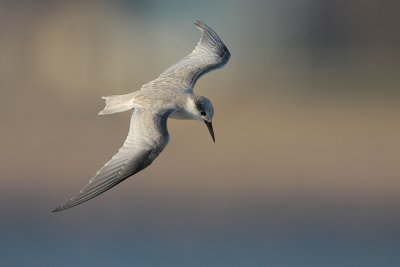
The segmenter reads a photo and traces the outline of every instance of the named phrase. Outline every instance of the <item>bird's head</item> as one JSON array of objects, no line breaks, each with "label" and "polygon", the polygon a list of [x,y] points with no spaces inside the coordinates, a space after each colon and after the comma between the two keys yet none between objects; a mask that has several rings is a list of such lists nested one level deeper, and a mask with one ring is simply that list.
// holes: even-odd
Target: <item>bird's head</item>
[{"label": "bird's head", "polygon": [[193,101],[195,105],[196,111],[196,119],[204,122],[206,125],[214,142],[215,142],[215,137],[212,124],[212,120],[214,113],[214,109],[211,101],[207,98],[203,96],[194,96]]}]

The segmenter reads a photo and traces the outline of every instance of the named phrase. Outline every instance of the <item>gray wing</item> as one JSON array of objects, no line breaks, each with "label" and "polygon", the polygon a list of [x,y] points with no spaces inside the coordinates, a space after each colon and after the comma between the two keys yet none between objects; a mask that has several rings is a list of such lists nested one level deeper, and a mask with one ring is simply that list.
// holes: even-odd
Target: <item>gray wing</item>
[{"label": "gray wing", "polygon": [[55,212],[70,208],[80,204],[95,197],[113,187],[129,177],[142,170],[151,164],[156,157],[160,154],[167,144],[169,140],[169,136],[167,128],[167,119],[173,110],[153,110],[135,109],[132,115],[129,133],[123,145],[115,155],[104,165],[81,191],[75,196],[52,211]]},{"label": "gray wing", "polygon": [[222,67],[227,63],[230,57],[230,52],[220,38],[212,29],[202,22],[198,21],[195,24],[203,33],[199,42],[192,52],[181,60],[170,67],[165,71],[156,79],[146,84],[142,88],[142,90],[151,89],[157,89],[169,87],[173,87],[175,89],[192,90],[197,80],[204,74],[215,69]]}]

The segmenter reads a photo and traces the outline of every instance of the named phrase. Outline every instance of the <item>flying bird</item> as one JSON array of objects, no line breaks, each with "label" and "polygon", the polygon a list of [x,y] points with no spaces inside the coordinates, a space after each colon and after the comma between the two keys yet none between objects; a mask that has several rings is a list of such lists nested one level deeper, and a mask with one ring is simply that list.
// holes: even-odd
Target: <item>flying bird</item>
[{"label": "flying bird", "polygon": [[214,142],[215,138],[212,123],[214,112],[212,102],[204,96],[195,95],[193,89],[198,79],[208,72],[224,66],[230,58],[230,52],[215,32],[200,20],[194,24],[203,32],[201,38],[194,50],[188,55],[167,69],[157,78],[143,85],[141,89],[128,94],[103,97],[106,102],[105,108],[98,113],[101,115],[133,110],[128,135],[123,145],[115,155],[106,163],[77,195],[52,211],[56,212],[73,207],[89,200],[108,190],[133,175],[148,167],[163,150],[169,142],[169,135],[167,127],[167,118],[197,120],[205,123]]}]

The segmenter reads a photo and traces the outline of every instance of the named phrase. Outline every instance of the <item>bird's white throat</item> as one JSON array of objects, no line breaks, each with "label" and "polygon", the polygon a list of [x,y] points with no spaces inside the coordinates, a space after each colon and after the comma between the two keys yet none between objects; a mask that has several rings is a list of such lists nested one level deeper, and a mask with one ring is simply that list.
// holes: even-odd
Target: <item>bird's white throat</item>
[{"label": "bird's white throat", "polygon": [[188,97],[185,103],[181,108],[176,110],[170,117],[175,119],[188,120],[202,120],[201,116],[199,116],[199,112],[197,109],[192,96]]}]

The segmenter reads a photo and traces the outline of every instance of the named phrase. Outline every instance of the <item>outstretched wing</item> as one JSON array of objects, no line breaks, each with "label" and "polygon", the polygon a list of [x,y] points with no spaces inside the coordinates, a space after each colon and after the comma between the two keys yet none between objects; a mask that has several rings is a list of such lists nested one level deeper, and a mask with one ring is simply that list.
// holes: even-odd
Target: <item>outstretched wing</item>
[{"label": "outstretched wing", "polygon": [[104,165],[81,191],[75,196],[52,211],[55,212],[70,208],[80,204],[95,197],[113,187],[129,177],[149,166],[153,161],[162,151],[168,143],[169,137],[167,126],[167,119],[173,110],[148,110],[136,108],[132,115],[129,133],[123,145],[115,155]]},{"label": "outstretched wing", "polygon": [[175,89],[179,89],[192,91],[196,82],[203,74],[223,66],[227,63],[230,57],[230,52],[220,38],[212,29],[202,22],[198,21],[195,24],[203,33],[199,42],[192,52],[181,60],[170,67],[165,71],[156,79],[146,84],[142,88],[142,90],[151,89],[157,89],[171,87]]}]

